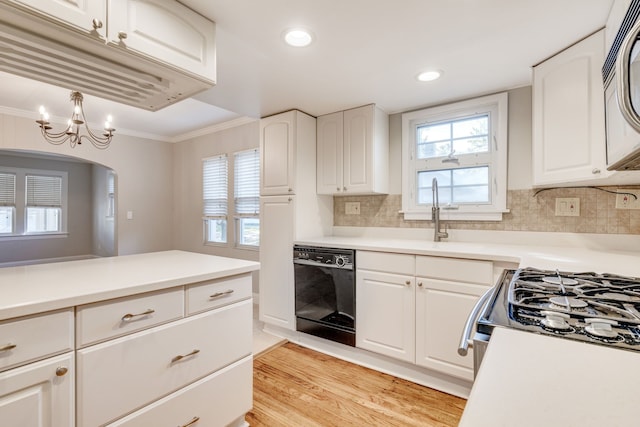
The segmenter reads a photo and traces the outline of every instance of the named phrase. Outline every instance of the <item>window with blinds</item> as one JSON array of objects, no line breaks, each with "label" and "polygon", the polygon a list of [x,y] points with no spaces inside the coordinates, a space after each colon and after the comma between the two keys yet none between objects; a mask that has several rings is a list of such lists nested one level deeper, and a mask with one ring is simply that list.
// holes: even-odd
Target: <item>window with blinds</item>
[{"label": "window with blinds", "polygon": [[112,171],[107,174],[107,211],[106,218],[115,218],[115,175]]},{"label": "window with blinds", "polygon": [[227,237],[228,194],[228,160],[226,154],[214,157],[203,160],[203,212],[205,243],[227,243]]},{"label": "window with blinds", "polygon": [[62,231],[62,178],[58,176],[32,175],[28,174],[26,177],[26,201],[25,205],[26,217],[26,233],[50,233]]},{"label": "window with blinds", "polygon": [[259,179],[260,173],[259,165],[260,161],[259,156],[259,151],[256,149],[245,151],[234,153],[234,199],[236,226],[236,246],[245,246],[258,247],[260,242],[259,237],[259,187],[260,183]]},{"label": "window with blinds", "polygon": [[12,173],[6,173],[0,172],[0,234],[13,234],[15,227],[16,195],[16,175]]}]

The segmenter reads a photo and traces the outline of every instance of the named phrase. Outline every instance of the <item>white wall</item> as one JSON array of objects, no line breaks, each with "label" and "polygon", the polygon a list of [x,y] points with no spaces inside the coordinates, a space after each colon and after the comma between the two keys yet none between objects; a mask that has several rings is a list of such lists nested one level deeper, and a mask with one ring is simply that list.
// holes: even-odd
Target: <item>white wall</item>
[{"label": "white wall", "polygon": [[[117,175],[117,224],[117,243],[119,255],[173,249],[172,240],[173,214],[172,210],[173,194],[173,175],[172,144],[117,134],[108,149],[100,150],[87,143],[71,148],[68,144],[57,146],[47,143],[41,135],[38,127],[33,120],[6,114],[0,114],[0,149],[12,149],[36,151],[60,154],[81,158],[113,169]],[[133,220],[126,220],[126,212],[130,210],[133,214]]]}]

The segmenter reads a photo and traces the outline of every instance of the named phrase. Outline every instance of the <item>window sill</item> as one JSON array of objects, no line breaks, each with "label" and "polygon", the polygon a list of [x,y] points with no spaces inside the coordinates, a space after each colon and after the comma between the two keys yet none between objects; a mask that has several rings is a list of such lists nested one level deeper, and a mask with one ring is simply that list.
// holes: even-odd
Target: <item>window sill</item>
[{"label": "window sill", "polygon": [[[440,210],[440,221],[502,221],[503,217],[503,213],[508,213],[509,210],[494,212],[453,212],[444,210]],[[426,212],[420,211],[421,212],[411,211],[400,211],[404,216],[404,220],[425,220],[432,221],[432,216],[431,211]]]},{"label": "window sill", "polygon": [[236,249],[254,251],[259,251],[260,247],[259,246],[247,245],[236,245],[235,248]]},{"label": "window sill", "polygon": [[51,233],[33,234],[11,235],[0,235],[0,241],[9,241],[30,240],[48,239],[59,238],[67,238],[69,233],[63,232],[61,233]]}]

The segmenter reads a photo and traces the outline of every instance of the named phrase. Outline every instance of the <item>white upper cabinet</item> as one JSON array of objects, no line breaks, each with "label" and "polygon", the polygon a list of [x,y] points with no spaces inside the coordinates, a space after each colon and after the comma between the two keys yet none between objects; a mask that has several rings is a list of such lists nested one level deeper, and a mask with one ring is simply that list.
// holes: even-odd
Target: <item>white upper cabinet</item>
[{"label": "white upper cabinet", "polygon": [[51,18],[68,25],[80,31],[100,36],[102,38],[106,38],[106,32],[107,4],[106,0],[13,0],[9,0],[10,2],[20,6],[26,7],[38,13],[47,15]]},{"label": "white upper cabinet", "polygon": [[109,0],[107,36],[109,43],[131,50],[204,77],[212,81],[216,81],[215,30],[215,24],[197,13],[175,1],[167,0],[146,1],[142,0]]},{"label": "white upper cabinet", "polygon": [[561,52],[533,68],[533,185],[540,185],[569,183],[604,179],[610,174],[606,169],[605,118],[603,97],[604,89],[600,71],[604,60],[604,31],[602,30]]},{"label": "white upper cabinet", "polygon": [[296,133],[296,110],[262,119],[260,125],[261,177],[260,181],[261,187],[260,195],[276,195],[295,194],[295,185]]},{"label": "white upper cabinet", "polygon": [[317,193],[341,195],[352,194],[388,194],[389,178],[389,150],[388,115],[371,103],[365,106],[318,117],[317,132]]}]

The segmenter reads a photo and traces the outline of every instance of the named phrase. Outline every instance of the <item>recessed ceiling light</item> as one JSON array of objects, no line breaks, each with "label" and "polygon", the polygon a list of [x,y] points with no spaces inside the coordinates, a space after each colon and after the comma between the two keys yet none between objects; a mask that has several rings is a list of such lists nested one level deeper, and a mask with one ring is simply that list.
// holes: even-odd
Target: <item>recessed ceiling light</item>
[{"label": "recessed ceiling light", "polygon": [[310,31],[303,28],[294,28],[286,30],[283,34],[283,37],[286,43],[291,46],[296,47],[303,47],[307,46],[312,43],[313,39],[314,39],[312,34]]},{"label": "recessed ceiling light", "polygon": [[442,73],[441,71],[437,70],[430,70],[432,71],[427,71],[420,73],[417,77],[418,80],[423,82],[432,81],[437,79],[441,77]]}]

